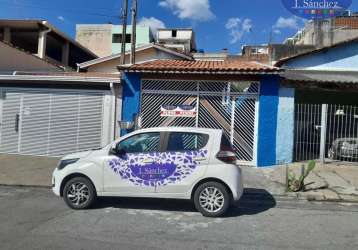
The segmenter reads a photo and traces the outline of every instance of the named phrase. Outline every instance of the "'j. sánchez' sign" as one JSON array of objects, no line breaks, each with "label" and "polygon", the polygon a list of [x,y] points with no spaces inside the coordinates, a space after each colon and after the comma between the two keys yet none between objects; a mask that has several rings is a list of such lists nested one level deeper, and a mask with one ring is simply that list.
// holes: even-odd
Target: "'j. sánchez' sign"
[{"label": "'j. s\u00e1nchez' sign", "polygon": [[343,15],[347,9],[351,6],[353,0],[282,0],[283,3],[287,10],[288,10],[295,15],[303,18],[310,19],[322,19],[331,18],[337,16]]}]

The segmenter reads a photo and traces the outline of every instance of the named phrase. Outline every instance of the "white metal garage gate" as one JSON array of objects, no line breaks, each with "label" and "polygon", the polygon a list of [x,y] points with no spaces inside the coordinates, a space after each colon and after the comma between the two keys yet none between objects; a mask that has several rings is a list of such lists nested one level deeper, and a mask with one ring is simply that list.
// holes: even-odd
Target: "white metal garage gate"
[{"label": "white metal garage gate", "polygon": [[[178,126],[197,127],[222,129],[231,140],[234,146],[240,161],[249,165],[254,163],[256,151],[254,148],[256,144],[257,118],[259,87],[259,83],[243,81],[238,82],[216,81],[189,81],[167,80],[142,80],[141,113],[141,124],[143,128],[166,126]],[[164,117],[160,115],[162,105],[187,105],[196,107],[197,113],[196,117]]]},{"label": "white metal garage gate", "polygon": [[36,89],[31,90],[27,89],[5,88],[0,88],[0,152],[30,155],[51,156],[61,156],[70,153],[97,148],[109,142],[110,138],[106,130],[109,130],[111,117],[103,114],[110,112],[105,112],[105,108],[111,108],[111,100],[109,95],[104,91],[70,90]]}]

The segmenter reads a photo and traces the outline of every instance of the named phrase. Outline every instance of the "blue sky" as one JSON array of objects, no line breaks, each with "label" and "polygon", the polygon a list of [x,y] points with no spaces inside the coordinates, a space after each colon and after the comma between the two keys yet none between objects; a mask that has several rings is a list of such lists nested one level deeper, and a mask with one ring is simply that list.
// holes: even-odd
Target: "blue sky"
[{"label": "blue sky", "polygon": [[[287,37],[294,35],[304,24],[303,20],[295,17],[283,7],[281,0],[139,0],[139,20],[155,27],[192,27],[196,30],[198,48],[208,51],[217,51],[227,47],[233,53],[239,53],[243,44],[263,44],[269,42],[271,32],[272,42],[281,42]],[[0,18],[11,18],[15,19],[30,18],[46,19],[73,38],[75,34],[75,24],[92,23],[119,23],[119,16],[122,0],[63,0],[59,1],[53,0],[0,0]],[[358,11],[358,1],[354,1],[351,7],[353,11]]]}]

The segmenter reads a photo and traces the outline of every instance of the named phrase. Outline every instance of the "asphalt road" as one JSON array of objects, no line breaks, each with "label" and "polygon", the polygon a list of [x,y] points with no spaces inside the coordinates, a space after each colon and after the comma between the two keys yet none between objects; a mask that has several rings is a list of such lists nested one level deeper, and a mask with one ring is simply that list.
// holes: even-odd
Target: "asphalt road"
[{"label": "asphalt road", "polygon": [[189,202],[174,200],[134,199],[114,198],[102,199],[100,204],[94,209],[83,211],[73,211],[67,208],[62,200],[54,196],[49,189],[33,188],[0,187],[0,249],[171,249],[184,249],[188,250],[197,249],[358,249],[358,206],[349,204],[334,204],[312,203],[283,200],[254,200],[246,198],[224,218],[205,218],[195,211]]}]

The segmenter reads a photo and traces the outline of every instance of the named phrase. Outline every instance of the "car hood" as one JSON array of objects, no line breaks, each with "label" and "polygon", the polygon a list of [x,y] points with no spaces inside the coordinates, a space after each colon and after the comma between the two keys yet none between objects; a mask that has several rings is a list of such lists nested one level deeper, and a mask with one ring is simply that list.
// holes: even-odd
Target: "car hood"
[{"label": "car hood", "polygon": [[63,157],[61,160],[73,159],[80,158],[80,159],[85,158],[92,154],[94,151],[95,150],[91,150],[89,151],[79,152],[77,153],[69,154]]}]

